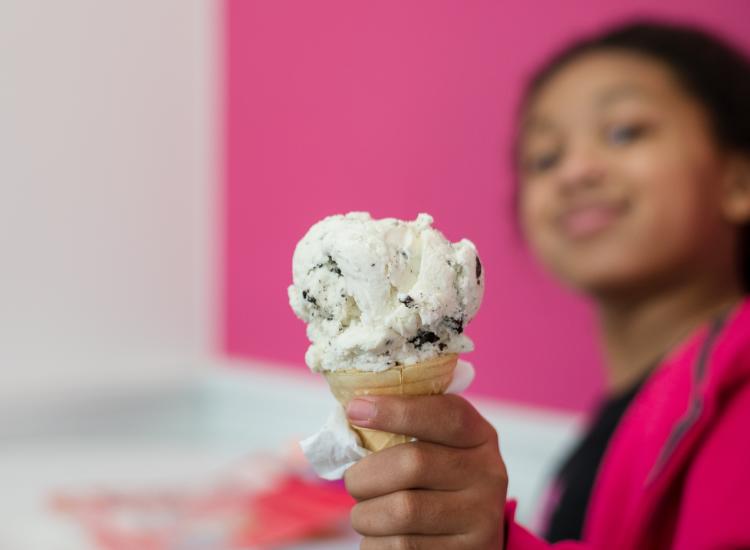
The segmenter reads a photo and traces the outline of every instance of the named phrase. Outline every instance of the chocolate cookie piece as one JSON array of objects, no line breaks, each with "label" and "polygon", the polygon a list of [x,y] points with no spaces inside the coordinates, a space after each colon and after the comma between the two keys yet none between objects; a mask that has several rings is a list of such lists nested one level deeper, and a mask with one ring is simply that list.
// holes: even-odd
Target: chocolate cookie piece
[{"label": "chocolate cookie piece", "polygon": [[463,324],[464,322],[462,317],[449,317],[447,316],[443,318],[443,324],[458,334],[461,334],[463,331]]},{"label": "chocolate cookie piece", "polygon": [[414,299],[411,296],[407,295],[402,299],[399,299],[399,302],[403,304],[408,308],[410,308],[415,307],[416,303],[415,305]]},{"label": "chocolate cookie piece", "polygon": [[317,299],[310,294],[308,290],[304,290],[303,289],[302,294],[303,299],[304,299],[310,303],[317,306]]},{"label": "chocolate cookie piece", "polygon": [[438,335],[431,331],[427,331],[419,329],[416,336],[408,340],[416,349],[421,349],[422,346],[427,343],[434,343],[439,341],[440,339]]}]

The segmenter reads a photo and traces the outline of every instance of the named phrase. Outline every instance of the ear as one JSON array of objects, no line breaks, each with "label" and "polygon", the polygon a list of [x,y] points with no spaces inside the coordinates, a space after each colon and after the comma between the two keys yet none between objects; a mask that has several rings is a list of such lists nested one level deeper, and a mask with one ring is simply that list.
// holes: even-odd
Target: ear
[{"label": "ear", "polygon": [[729,158],[723,186],[724,190],[722,201],[722,210],[727,221],[731,223],[740,225],[750,222],[750,155],[736,153]]}]

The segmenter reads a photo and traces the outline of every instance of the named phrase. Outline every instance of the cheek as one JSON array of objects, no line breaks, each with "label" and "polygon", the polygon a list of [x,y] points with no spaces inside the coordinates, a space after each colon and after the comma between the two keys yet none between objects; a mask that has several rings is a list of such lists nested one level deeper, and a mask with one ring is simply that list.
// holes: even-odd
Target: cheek
[{"label": "cheek", "polygon": [[534,253],[545,263],[550,252],[550,248],[554,249],[554,240],[549,227],[549,213],[551,199],[545,191],[543,184],[532,184],[524,187],[521,193],[519,204],[519,213],[522,230],[527,243]]},{"label": "cheek", "polygon": [[657,248],[667,261],[672,256],[684,256],[704,246],[710,238],[714,238],[721,227],[719,167],[715,159],[703,147],[665,147],[633,159],[623,170],[625,180],[631,182],[635,208],[630,226],[636,244],[644,246],[646,250]]},{"label": "cheek", "polygon": [[658,158],[650,158],[645,154],[620,167],[618,178],[626,189],[631,202],[631,209],[623,219],[621,224],[608,238],[601,241],[597,254],[577,255],[577,265],[567,267],[587,286],[598,287],[639,285],[683,275],[700,268],[701,263],[709,260],[714,250],[725,237],[719,206],[719,185],[716,168],[711,158],[696,151],[683,150],[677,151],[663,150],[656,152]]}]

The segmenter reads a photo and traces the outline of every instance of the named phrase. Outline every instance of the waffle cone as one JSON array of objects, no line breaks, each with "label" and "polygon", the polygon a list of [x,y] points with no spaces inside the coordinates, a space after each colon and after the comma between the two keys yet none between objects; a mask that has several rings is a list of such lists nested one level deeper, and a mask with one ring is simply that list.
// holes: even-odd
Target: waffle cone
[{"label": "waffle cone", "polygon": [[[328,371],[324,373],[333,394],[344,407],[355,397],[370,395],[408,395],[412,396],[441,394],[445,392],[452,379],[458,356],[454,354],[444,354],[429,360],[411,365],[395,367],[379,372],[368,372],[351,370],[335,371]],[[371,451],[377,451],[411,440],[409,436],[379,431],[352,425],[352,429],[358,434],[364,447]]]}]

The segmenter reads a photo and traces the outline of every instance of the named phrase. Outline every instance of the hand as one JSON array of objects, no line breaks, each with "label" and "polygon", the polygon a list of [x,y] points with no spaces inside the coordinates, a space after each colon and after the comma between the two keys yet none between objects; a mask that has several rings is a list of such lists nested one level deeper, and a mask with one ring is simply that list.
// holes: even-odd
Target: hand
[{"label": "hand", "polygon": [[417,437],[418,441],[399,445],[368,455],[346,471],[345,482],[348,492],[358,501],[351,513],[352,528],[364,536],[361,550],[410,549],[442,549],[498,550],[502,548],[503,518],[508,479],[499,448],[496,430],[464,399],[456,394],[418,397],[370,396],[353,400],[346,409],[350,420],[355,425]]}]

